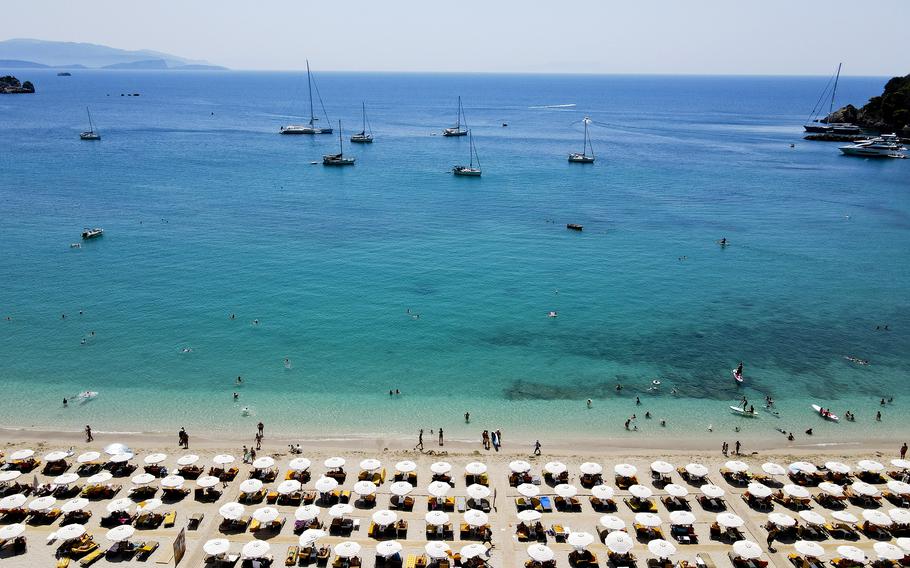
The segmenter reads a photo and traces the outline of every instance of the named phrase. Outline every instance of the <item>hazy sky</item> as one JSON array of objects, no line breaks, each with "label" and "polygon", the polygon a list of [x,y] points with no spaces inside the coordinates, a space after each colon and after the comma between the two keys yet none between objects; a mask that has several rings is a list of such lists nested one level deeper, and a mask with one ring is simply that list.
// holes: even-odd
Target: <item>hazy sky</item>
[{"label": "hazy sky", "polygon": [[595,0],[550,1],[526,0],[143,0],[4,0],[1,39],[18,37],[99,43],[126,49],[152,49],[241,69],[301,69],[307,56],[319,70],[363,70],[598,73],[829,74],[840,60],[849,75],[893,75],[910,73],[910,58],[901,43],[910,22],[910,0],[878,0],[866,4],[852,0]]}]

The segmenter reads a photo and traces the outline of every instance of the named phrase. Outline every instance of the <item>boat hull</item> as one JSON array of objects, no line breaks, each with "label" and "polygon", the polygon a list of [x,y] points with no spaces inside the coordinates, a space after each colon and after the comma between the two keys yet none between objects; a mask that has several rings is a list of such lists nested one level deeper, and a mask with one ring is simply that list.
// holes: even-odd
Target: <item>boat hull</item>
[{"label": "boat hull", "polygon": [[477,177],[481,176],[481,170],[474,168],[467,167],[461,166],[455,166],[452,171],[454,175],[458,176],[469,177]]},{"label": "boat hull", "polygon": [[839,148],[845,156],[855,156],[873,158],[901,158],[906,157],[900,151],[896,150],[870,148],[859,146],[845,146]]},{"label": "boat hull", "polygon": [[290,126],[284,126],[280,128],[279,133],[285,135],[307,135],[330,134],[333,132],[333,128],[316,128],[308,126],[288,125]]},{"label": "boat hull", "polygon": [[454,137],[465,136],[469,133],[465,130],[463,130],[448,128],[443,131],[443,136],[448,137]]},{"label": "boat hull", "polygon": [[99,134],[91,132],[84,132],[80,134],[80,140],[96,141],[101,140],[101,136]]},{"label": "boat hull", "polygon": [[373,142],[373,137],[368,135],[364,136],[365,135],[354,135],[350,137],[350,142],[355,143],[368,144]]},{"label": "boat hull", "polygon": [[595,160],[594,156],[589,156],[581,154],[570,154],[568,157],[568,162],[572,163],[593,164]]},{"label": "boat hull", "polygon": [[350,166],[355,164],[355,158],[346,158],[339,155],[333,155],[329,156],[323,156],[323,165],[328,166]]}]

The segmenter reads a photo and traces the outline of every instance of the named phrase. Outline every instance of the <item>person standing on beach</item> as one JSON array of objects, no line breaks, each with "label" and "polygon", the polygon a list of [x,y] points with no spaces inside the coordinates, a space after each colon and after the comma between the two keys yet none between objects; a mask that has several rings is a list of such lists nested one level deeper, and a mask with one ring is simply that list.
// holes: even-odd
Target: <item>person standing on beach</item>
[{"label": "person standing on beach", "polygon": [[736,455],[740,455],[741,444],[739,440],[738,439],[735,443],[735,453]]},{"label": "person standing on beach", "polygon": [[260,421],[257,426],[258,430],[258,435],[259,433],[260,438],[264,437],[264,424]]},{"label": "person standing on beach", "polygon": [[494,450],[498,452],[499,450],[498,439],[496,431],[491,432],[491,444]]},{"label": "person standing on beach", "polygon": [[541,454],[541,445],[538,439],[535,442],[535,446],[533,452],[534,456],[540,456]]},{"label": "person standing on beach", "polygon": [[423,451],[424,447],[423,440],[423,436],[424,430],[420,428],[418,436],[418,442],[414,449]]},{"label": "person standing on beach", "polygon": [[464,416],[465,420],[465,423],[470,423],[470,414],[469,412],[465,412]]},{"label": "person standing on beach", "polygon": [[262,436],[260,433],[257,433],[255,437],[256,445],[256,450],[261,450]]},{"label": "person standing on beach", "polygon": [[500,429],[496,429],[496,441],[497,451],[502,445],[502,433]]},{"label": "person standing on beach", "polygon": [[777,534],[778,534],[778,530],[776,527],[771,529],[768,533],[767,540],[767,546],[768,552],[773,553],[777,551],[772,546]]},{"label": "person standing on beach", "polygon": [[440,447],[444,445],[444,441],[443,430],[442,428],[439,428],[438,437],[438,443]]},{"label": "person standing on beach", "polygon": [[489,431],[485,430],[482,433],[482,445],[485,450],[489,450],[490,448],[490,436]]},{"label": "person standing on beach", "polygon": [[86,425],[85,430],[86,442],[92,442],[94,439],[92,434],[92,430],[90,426],[91,425]]},{"label": "person standing on beach", "polygon": [[906,454],[908,449],[908,446],[906,442],[901,446],[900,451],[900,459],[905,459]]}]

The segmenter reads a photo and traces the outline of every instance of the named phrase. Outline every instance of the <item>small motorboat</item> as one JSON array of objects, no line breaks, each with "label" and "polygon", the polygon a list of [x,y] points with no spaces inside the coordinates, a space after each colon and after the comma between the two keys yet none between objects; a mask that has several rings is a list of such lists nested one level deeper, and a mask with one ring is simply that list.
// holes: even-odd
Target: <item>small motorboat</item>
[{"label": "small motorboat", "polygon": [[822,408],[818,405],[813,404],[811,406],[815,412],[825,419],[834,422],[839,422],[839,417],[827,410]]},{"label": "small motorboat", "polygon": [[82,235],[82,239],[86,240],[91,239],[97,238],[103,236],[103,228],[99,228],[84,228]]},{"label": "small motorboat", "polygon": [[583,225],[580,224],[570,223],[566,225],[566,229],[577,231],[583,231]]}]

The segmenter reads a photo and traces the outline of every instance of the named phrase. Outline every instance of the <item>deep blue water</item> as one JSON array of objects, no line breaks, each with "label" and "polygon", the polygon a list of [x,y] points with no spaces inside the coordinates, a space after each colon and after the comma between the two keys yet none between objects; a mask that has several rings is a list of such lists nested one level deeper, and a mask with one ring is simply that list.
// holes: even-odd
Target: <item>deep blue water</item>
[{"label": "deep blue water", "polygon": [[[836,144],[803,142],[801,126],[828,78],[731,77],[316,74],[331,121],[343,120],[346,138],[358,125],[364,99],[377,142],[344,150],[358,159],[354,168],[332,169],[310,163],[337,149],[337,136],[281,137],[277,129],[306,115],[306,82],[301,74],[77,71],[67,79],[46,71],[18,71],[36,84],[38,95],[0,97],[0,208],[3,226],[0,310],[0,368],[6,395],[0,398],[0,425],[76,429],[89,422],[99,430],[241,430],[262,419],[274,429],[310,435],[381,432],[410,435],[417,427],[444,427],[455,438],[496,427],[530,436],[561,428],[603,436],[676,435],[714,423],[718,437],[738,425],[757,436],[814,426],[822,438],[881,434],[907,426],[888,408],[882,425],[871,422],[881,395],[907,396],[910,346],[910,160],[872,161],[841,156]],[[460,93],[483,167],[481,179],[453,178],[448,169],[468,160],[468,141],[437,135],[453,122]],[[742,423],[725,410],[744,395],[757,402],[771,393],[783,415]],[[842,78],[838,101],[859,104],[881,91],[885,78]],[[581,150],[583,116],[594,119],[591,132],[598,163],[590,167],[566,163],[566,153]],[[810,401],[860,414],[857,424],[824,425],[810,415]],[[104,226],[105,237],[71,250],[83,226]],[[89,403],[62,408],[61,398],[89,388],[101,394]],[[87,104],[104,140],[82,143]],[[746,361],[746,387],[736,387],[728,371],[740,360]],[[626,434],[621,423],[636,411],[643,433]],[[645,410],[670,420],[666,430],[640,418]],[[845,354],[871,360],[864,368],[845,361]],[[565,230],[565,223],[584,224],[583,234]],[[655,377],[663,381],[659,393],[646,390]]]}]

